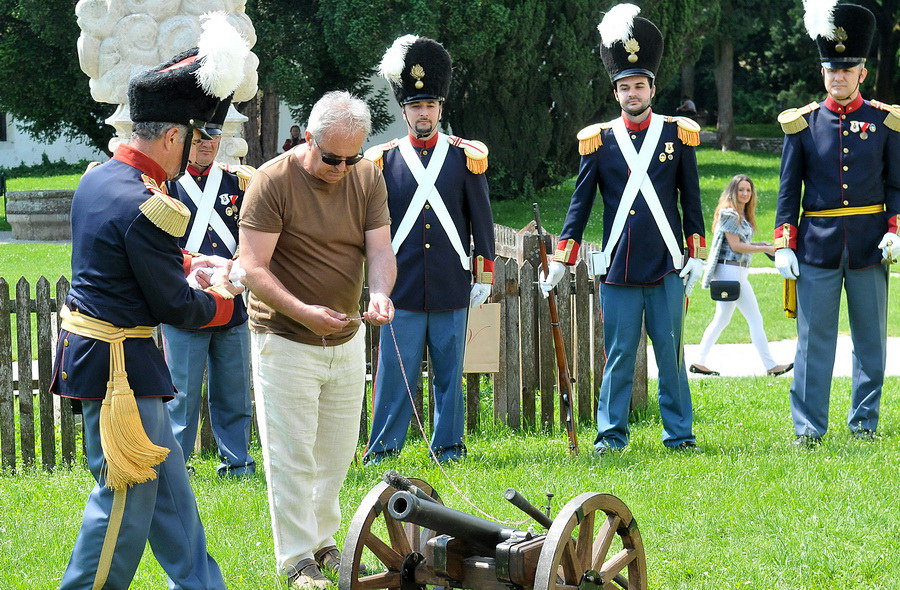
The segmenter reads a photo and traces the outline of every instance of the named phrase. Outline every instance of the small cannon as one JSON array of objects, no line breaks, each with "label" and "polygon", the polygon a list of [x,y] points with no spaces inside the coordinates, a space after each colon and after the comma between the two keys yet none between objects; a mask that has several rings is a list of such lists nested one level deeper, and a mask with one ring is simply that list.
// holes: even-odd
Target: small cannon
[{"label": "small cannon", "polygon": [[351,522],[345,542],[339,576],[339,590],[377,590],[381,589],[422,590],[426,585],[479,590],[533,589],[538,590],[643,590],[647,589],[646,560],[637,523],[623,502],[610,494],[584,493],[569,501],[552,520],[511,488],[504,496],[548,531],[541,534],[504,525],[444,506],[437,491],[423,480],[409,479],[389,470],[383,482],[374,487],[361,503]]}]

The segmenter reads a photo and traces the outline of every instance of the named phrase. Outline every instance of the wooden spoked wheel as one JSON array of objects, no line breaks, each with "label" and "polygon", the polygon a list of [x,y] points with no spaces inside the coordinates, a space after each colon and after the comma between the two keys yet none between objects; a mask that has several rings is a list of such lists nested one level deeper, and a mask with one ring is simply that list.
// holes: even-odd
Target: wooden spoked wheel
[{"label": "wooden spoked wheel", "polygon": [[[383,481],[373,488],[361,502],[350,524],[344,546],[339,574],[339,590],[374,590],[400,587],[400,572],[404,559],[412,552],[423,552],[426,542],[436,534],[432,531],[410,523],[403,523],[392,518],[385,510],[389,499],[398,490]],[[438,503],[442,503],[438,494],[430,485],[421,480],[409,478],[413,484],[434,498]],[[375,558],[366,557],[364,575],[360,575],[364,549],[368,549]]]},{"label": "wooden spoked wheel", "polygon": [[589,590],[604,589],[647,590],[646,561],[641,537],[636,523],[626,505],[614,495],[597,493],[584,493],[571,500],[556,517],[547,535],[537,563],[534,590]]}]

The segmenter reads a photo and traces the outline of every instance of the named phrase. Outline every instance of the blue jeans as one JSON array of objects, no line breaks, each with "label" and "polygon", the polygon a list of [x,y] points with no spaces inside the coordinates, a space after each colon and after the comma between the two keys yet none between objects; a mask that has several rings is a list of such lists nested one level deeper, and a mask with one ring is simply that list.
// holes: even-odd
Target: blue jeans
[{"label": "blue jeans", "polygon": [[208,364],[208,386],[207,390],[211,424],[221,462],[217,470],[220,475],[241,475],[255,472],[255,462],[248,452],[252,414],[250,390],[250,354],[248,325],[245,323],[222,331],[186,331],[165,324],[162,329],[165,343],[166,360],[177,391],[175,398],[167,404],[175,437],[182,449],[184,457],[188,458],[194,449],[199,421],[204,370]]},{"label": "blue jeans", "polygon": [[658,397],[663,429],[662,439],[665,446],[675,447],[682,443],[696,441],[692,431],[692,403],[683,357],[679,352],[681,345],[681,328],[684,305],[684,288],[682,279],[675,272],[665,275],[660,286],[638,287],[602,284],[600,288],[601,308],[604,324],[604,344],[607,358],[597,408],[598,433],[594,448],[602,446],[618,448],[627,445],[629,433],[628,422],[636,355],[641,332],[642,318],[646,318],[647,334],[652,341],[659,372],[658,385]]}]

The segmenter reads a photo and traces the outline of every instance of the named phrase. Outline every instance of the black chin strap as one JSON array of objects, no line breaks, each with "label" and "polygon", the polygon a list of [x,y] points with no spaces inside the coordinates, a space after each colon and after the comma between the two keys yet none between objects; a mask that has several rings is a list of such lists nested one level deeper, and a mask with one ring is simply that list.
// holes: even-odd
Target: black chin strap
[{"label": "black chin strap", "polygon": [[180,170],[178,174],[170,180],[174,182],[181,178],[185,172],[188,164],[193,138],[193,128],[189,128],[183,145],[182,162],[181,160]]}]

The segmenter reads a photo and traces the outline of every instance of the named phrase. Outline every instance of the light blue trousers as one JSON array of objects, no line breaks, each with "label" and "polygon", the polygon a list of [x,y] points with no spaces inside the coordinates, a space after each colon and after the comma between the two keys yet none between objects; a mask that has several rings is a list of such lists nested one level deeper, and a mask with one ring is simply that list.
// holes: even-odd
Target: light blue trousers
[{"label": "light blue trousers", "polygon": [[692,402],[683,357],[679,352],[681,345],[681,328],[684,300],[683,280],[674,272],[666,275],[659,286],[637,287],[602,284],[600,288],[601,308],[604,324],[604,344],[607,358],[598,403],[597,415],[598,433],[594,447],[622,447],[628,444],[629,436],[628,422],[636,357],[641,331],[642,318],[646,317],[647,334],[652,342],[659,372],[658,385],[658,398],[663,427],[662,440],[665,445],[674,447],[684,442],[695,442],[692,430]]},{"label": "light blue trousers", "polygon": [[[381,328],[372,420],[372,432],[366,455],[399,452],[403,448],[412,413],[409,391],[415,392],[421,376],[420,368],[424,351],[427,344],[434,375],[434,429],[430,443],[431,447],[441,460],[461,458],[464,431],[465,407],[462,391],[462,374],[468,307],[444,312],[416,312],[397,310],[392,323]],[[406,378],[404,381],[398,358],[398,347]]]},{"label": "light blue trousers", "polygon": [[148,438],[156,444],[171,449],[167,459],[157,466],[158,478],[136,485],[123,492],[115,492],[107,487],[100,471],[104,461],[99,432],[99,418],[102,402],[98,400],[82,401],[87,459],[90,470],[97,482],[88,498],[80,531],[61,585],[62,590],[78,589],[90,590],[93,586],[112,511],[114,494],[125,494],[124,512],[107,578],[103,588],[109,590],[128,589],[148,541],[156,559],[169,576],[169,589],[200,590],[224,589],[225,585],[217,563],[207,552],[205,535],[180,448],[174,438],[167,411],[161,397],[141,397],[136,399],[141,420]]},{"label": "light blue trousers", "polygon": [[189,457],[194,449],[200,417],[204,369],[208,366],[208,399],[211,427],[216,441],[221,462],[217,470],[220,475],[241,475],[255,472],[255,462],[248,452],[252,414],[250,387],[250,352],[248,327],[246,323],[221,331],[186,331],[167,325],[163,326],[167,364],[177,391],[175,398],[167,404],[176,440],[181,447],[185,458]]},{"label": "light blue trousers", "polygon": [[795,434],[820,437],[827,432],[832,375],[835,357],[842,287],[846,292],[852,345],[852,390],[848,421],[851,431],[864,429],[874,431],[877,427],[886,361],[887,272],[882,265],[853,271],[844,264],[839,269],[825,269],[801,263],[797,286],[797,318],[798,340],[790,399]]}]

